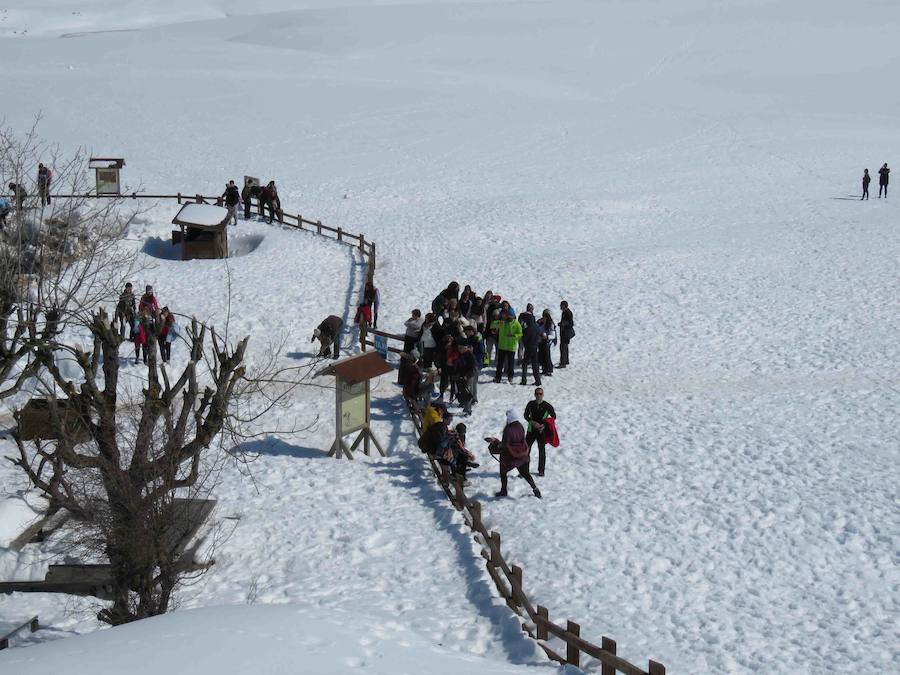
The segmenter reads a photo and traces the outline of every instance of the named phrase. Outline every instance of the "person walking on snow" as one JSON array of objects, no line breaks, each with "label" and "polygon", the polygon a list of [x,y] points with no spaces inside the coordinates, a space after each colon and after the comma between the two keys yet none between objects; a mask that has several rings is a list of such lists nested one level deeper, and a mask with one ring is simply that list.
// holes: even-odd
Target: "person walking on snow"
[{"label": "person walking on snow", "polygon": [[254,196],[258,196],[259,187],[253,184],[252,180],[246,180],[245,184],[240,194],[244,207],[244,219],[249,220],[251,216],[251,198]]},{"label": "person walking on snow", "polygon": [[879,199],[881,197],[883,189],[884,198],[887,199],[887,191],[889,180],[889,176],[890,170],[888,166],[886,162],[880,170],[879,168]]},{"label": "person walking on snow", "polygon": [[864,168],[864,174],[862,178],[863,195],[860,200],[868,200],[869,196],[869,185],[871,181],[871,178],[869,174],[869,170]]},{"label": "person walking on snow", "polygon": [[38,164],[38,176],[37,181],[39,196],[42,205],[50,205],[51,201],[50,192],[50,188],[52,177],[52,173],[50,169],[41,163]]},{"label": "person walking on snow", "polygon": [[519,344],[523,346],[522,371],[521,385],[527,385],[527,370],[530,364],[536,387],[541,385],[540,372],[538,360],[538,352],[541,335],[540,329],[536,323],[532,313],[527,312],[520,315],[520,322],[523,327],[522,339]]},{"label": "person walking on snow", "polygon": [[532,445],[537,441],[539,453],[538,470],[538,477],[544,477],[546,458],[547,424],[546,419],[551,418],[556,419],[556,414],[552,405],[544,400],[544,393],[543,388],[539,387],[534,390],[534,399],[527,404],[524,413],[524,419],[529,423],[526,440],[530,452]]},{"label": "person walking on snow", "polygon": [[152,285],[145,285],[145,292],[140,298],[138,306],[138,312],[143,313],[146,309],[155,318],[159,316],[160,308],[154,293]]},{"label": "person walking on snow", "polygon": [[236,227],[237,223],[237,210],[240,203],[240,194],[234,180],[230,180],[226,187],[222,197],[228,213],[225,223],[226,226],[233,222]]},{"label": "person walking on snow", "polygon": [[[536,497],[541,498],[541,493],[529,471],[529,462],[530,458],[525,431],[517,411],[511,409],[506,412],[506,422],[499,445],[500,455],[500,468],[501,490],[495,494],[498,498],[508,496],[507,486],[508,478],[507,473],[514,468],[527,481]],[[494,446],[497,442],[495,438],[491,445]]]}]

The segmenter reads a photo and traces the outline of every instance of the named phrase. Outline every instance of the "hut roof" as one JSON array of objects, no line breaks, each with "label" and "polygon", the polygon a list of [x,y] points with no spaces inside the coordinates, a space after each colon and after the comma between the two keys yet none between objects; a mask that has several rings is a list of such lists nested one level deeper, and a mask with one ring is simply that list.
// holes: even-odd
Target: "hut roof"
[{"label": "hut roof", "polygon": [[211,229],[218,229],[224,226],[225,221],[228,217],[228,212],[225,208],[209,204],[200,204],[193,203],[184,205],[178,213],[171,223],[182,226]]}]

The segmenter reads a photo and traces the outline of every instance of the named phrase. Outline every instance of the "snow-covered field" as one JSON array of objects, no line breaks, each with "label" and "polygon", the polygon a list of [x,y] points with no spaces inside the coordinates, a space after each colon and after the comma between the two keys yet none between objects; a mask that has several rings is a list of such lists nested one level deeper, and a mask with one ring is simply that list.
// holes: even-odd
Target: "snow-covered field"
[{"label": "snow-covered field", "polygon": [[[899,490],[900,480],[900,239],[896,198],[859,202],[861,170],[900,162],[898,3],[819,1],[454,2],[380,3],[345,1],[120,0],[13,0],[0,9],[0,58],[6,123],[23,130],[42,111],[41,134],[48,140],[126,159],[125,182],[157,192],[215,192],[244,173],[278,181],[284,208],[365,235],[379,246],[380,327],[399,330],[411,307],[423,307],[452,279],[554,312],[565,297],[577,318],[572,366],[543,382],[548,400],[557,408],[562,444],[550,457],[541,502],[512,480],[512,500],[494,501],[498,478],[489,457],[474,475],[471,491],[525,573],[525,589],[558,619],[578,619],[589,639],[609,634],[632,662],[659,659],[672,673],[887,672],[900,656]],[[283,419],[319,423],[308,434],[258,443],[253,482],[234,471],[223,476],[216,516],[231,535],[217,550],[213,571],[181,596],[182,608],[251,602],[299,604],[307,616],[388,616],[434,645],[524,665],[543,662],[498,600],[462,526],[426,474],[390,375],[376,384],[376,433],[394,452],[387,460],[328,462],[332,398],[328,390],[303,391]],[[231,274],[230,334],[250,334],[258,353],[287,336],[286,363],[309,359],[311,329],[328,313],[349,317],[365,276],[363,260],[346,246],[256,223],[239,225],[245,255],[223,262],[167,260],[164,245],[176,207],[163,204],[130,229],[128,245],[143,251],[147,269],[135,283],[153,283],[166,304],[223,325],[229,313],[222,300]],[[20,644],[96,629],[88,604],[54,595],[0,597],[0,620],[37,612],[50,628]],[[483,383],[468,438],[496,435],[508,406],[525,407],[531,388]],[[40,575],[38,560],[0,551],[1,574]],[[26,484],[11,466],[1,466],[2,496],[17,497]],[[0,672],[21,654],[46,648],[0,654]]]}]

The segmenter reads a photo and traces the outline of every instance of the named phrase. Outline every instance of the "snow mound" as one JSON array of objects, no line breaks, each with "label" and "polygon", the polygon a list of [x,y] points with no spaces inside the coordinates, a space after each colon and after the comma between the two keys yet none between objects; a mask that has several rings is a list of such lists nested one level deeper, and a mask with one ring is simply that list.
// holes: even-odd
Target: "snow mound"
[{"label": "snow mound", "polygon": [[293,604],[213,607],[179,612],[73,638],[44,644],[25,650],[10,650],[0,655],[0,670],[21,675],[63,671],[70,675],[145,674],[188,672],[198,675],[225,675],[231,673],[346,673],[354,670],[372,674],[430,673],[436,675],[474,672],[490,675],[524,672],[525,668],[453,652],[385,617],[374,617],[337,611],[330,612],[314,611]]}]

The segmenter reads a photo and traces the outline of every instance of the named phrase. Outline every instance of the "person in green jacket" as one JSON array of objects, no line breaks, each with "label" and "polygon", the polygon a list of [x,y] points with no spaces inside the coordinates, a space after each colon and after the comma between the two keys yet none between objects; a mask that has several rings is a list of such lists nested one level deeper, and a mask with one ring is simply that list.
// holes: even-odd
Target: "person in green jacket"
[{"label": "person in green jacket", "polygon": [[522,326],[516,319],[515,309],[510,308],[503,316],[499,327],[497,340],[498,346],[497,373],[496,371],[495,382],[500,383],[505,366],[508,381],[512,384],[514,372],[515,354],[522,335]]}]

